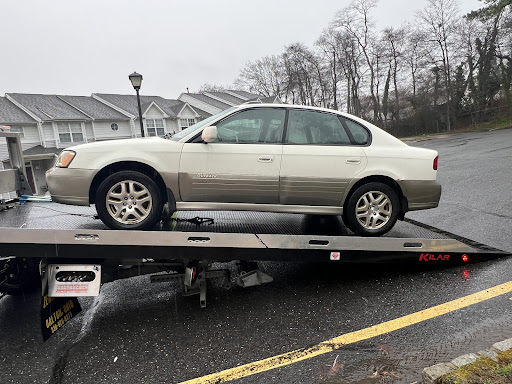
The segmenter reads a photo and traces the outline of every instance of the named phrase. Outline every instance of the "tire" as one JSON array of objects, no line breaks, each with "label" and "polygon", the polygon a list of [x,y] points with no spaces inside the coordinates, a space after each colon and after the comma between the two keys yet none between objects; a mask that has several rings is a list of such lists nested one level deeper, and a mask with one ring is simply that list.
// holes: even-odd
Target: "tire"
[{"label": "tire", "polygon": [[348,218],[347,217],[348,215],[347,210],[344,209],[343,212],[342,219],[344,224],[347,229],[355,233],[355,230],[349,222]]},{"label": "tire", "polygon": [[379,182],[371,182],[361,186],[352,193],[346,205],[346,209],[343,216],[345,221],[346,226],[358,235],[367,237],[380,236],[388,232],[395,224],[398,218],[400,208],[399,199],[396,191],[387,185]]},{"label": "tire", "polygon": [[145,174],[135,171],[121,171],[108,176],[100,185],[95,195],[96,208],[98,215],[105,225],[112,229],[121,230],[145,230],[152,229],[161,217],[163,205],[163,200],[158,187],[154,181]]},{"label": "tire", "polygon": [[4,274],[0,274],[0,281],[4,281],[0,285],[0,293],[11,295],[20,295],[32,292],[41,287],[41,281],[39,271],[39,259],[21,259],[17,258],[9,260],[5,265],[0,265],[1,269],[7,268]]}]

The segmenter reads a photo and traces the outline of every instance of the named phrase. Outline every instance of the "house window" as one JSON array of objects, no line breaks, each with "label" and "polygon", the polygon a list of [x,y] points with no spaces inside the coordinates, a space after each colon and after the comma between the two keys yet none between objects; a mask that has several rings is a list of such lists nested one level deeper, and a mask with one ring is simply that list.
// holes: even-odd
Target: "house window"
[{"label": "house window", "polygon": [[181,130],[182,130],[191,126],[195,124],[195,119],[180,119],[180,124]]},{"label": "house window", "polygon": [[117,131],[118,129],[119,128],[117,123],[112,123],[111,126],[110,125],[112,131]]},{"label": "house window", "polygon": [[162,119],[146,119],[146,125],[148,136],[163,136],[165,135],[165,131]]},{"label": "house window", "polygon": [[19,133],[19,137],[22,139],[25,138],[24,134],[24,130],[22,126],[11,126],[10,128],[10,132]]},{"label": "house window", "polygon": [[57,127],[59,136],[59,140],[61,143],[82,142],[84,141],[84,138],[81,123],[57,123]]}]

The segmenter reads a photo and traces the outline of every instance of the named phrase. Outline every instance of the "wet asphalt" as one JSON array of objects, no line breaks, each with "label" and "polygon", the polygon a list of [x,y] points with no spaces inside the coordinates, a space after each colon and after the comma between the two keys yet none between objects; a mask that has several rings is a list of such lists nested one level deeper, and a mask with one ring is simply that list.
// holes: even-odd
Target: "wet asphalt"
[{"label": "wet asphalt", "polygon": [[[46,342],[41,341],[39,312],[40,297],[37,293],[0,299],[0,383],[177,383],[297,349],[311,346],[340,335],[361,329],[480,291],[512,280],[512,257],[448,268],[360,266],[323,264],[264,262],[260,267],[274,278],[274,282],[265,286],[224,290],[219,281],[212,281],[208,288],[208,307],[201,310],[197,297],[183,297],[178,283],[149,284],[149,278],[144,276],[103,285],[100,297],[79,299],[84,311]],[[475,352],[503,339],[512,337],[512,297],[511,293],[377,337],[345,346],[327,354],[234,381],[240,383],[420,383],[422,369],[426,366],[450,360],[464,353]],[[433,210],[408,213],[409,217],[512,253],[512,129],[493,132],[459,134],[410,144],[435,149],[440,152],[439,177],[443,190],[440,206]],[[235,270],[234,262],[223,266]]]}]

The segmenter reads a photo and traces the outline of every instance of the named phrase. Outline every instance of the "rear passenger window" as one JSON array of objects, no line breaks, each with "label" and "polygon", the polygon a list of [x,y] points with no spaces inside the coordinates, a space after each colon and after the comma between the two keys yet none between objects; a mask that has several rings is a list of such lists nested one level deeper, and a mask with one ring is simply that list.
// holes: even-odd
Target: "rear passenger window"
[{"label": "rear passenger window", "polygon": [[356,145],[364,145],[369,144],[370,140],[369,132],[364,128],[360,125],[350,120],[342,118],[353,138]]},{"label": "rear passenger window", "polygon": [[350,140],[337,115],[313,111],[303,110],[289,110],[287,133],[286,134],[285,143],[290,144],[330,145],[350,145]]}]

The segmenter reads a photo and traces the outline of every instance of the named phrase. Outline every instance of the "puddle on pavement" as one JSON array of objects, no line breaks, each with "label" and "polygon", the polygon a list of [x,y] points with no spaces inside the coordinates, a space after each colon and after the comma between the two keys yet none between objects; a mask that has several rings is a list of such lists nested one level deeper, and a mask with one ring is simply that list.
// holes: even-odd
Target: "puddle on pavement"
[{"label": "puddle on pavement", "polygon": [[401,345],[399,340],[395,341],[392,337],[387,338],[388,342],[348,346],[333,352],[321,359],[321,366],[318,372],[318,383],[325,384],[385,384],[389,383],[402,384],[421,383],[421,376],[424,368],[442,362],[448,362],[461,355],[468,353],[474,353],[490,347],[493,343],[512,337],[512,316],[505,316],[496,321],[489,320],[455,333],[450,339],[434,340],[429,341],[425,349],[416,351],[406,350],[411,347]]}]

